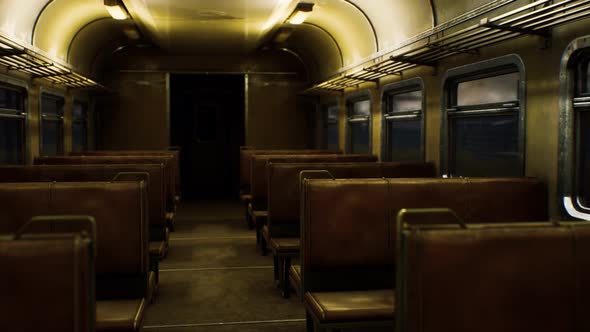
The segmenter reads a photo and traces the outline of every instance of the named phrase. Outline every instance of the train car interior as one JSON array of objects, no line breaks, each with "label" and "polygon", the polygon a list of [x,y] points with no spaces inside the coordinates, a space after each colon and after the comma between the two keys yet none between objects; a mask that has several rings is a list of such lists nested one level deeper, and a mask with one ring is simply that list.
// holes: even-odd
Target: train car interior
[{"label": "train car interior", "polygon": [[362,331],[441,332],[590,331],[590,19],[590,0],[0,0],[0,331],[23,332],[231,332]]}]

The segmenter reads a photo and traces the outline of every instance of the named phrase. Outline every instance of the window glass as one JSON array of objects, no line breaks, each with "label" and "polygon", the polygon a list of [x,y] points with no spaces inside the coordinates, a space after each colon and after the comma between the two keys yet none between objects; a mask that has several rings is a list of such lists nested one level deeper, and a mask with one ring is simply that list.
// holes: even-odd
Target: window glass
[{"label": "window glass", "polygon": [[579,128],[578,143],[579,156],[578,165],[578,187],[577,189],[579,198],[581,199],[582,204],[586,207],[590,207],[590,129],[590,111],[578,111],[578,123],[577,127]]},{"label": "window glass", "polygon": [[335,151],[339,149],[338,124],[339,109],[338,105],[332,105],[328,106],[325,112],[325,135],[324,139],[325,143],[325,147],[330,150],[334,150]]},{"label": "window glass", "polygon": [[42,149],[41,154],[49,156],[54,155],[58,155],[63,153],[63,114],[64,98],[43,93],[41,99],[41,113],[42,119],[41,123]]},{"label": "window glass", "polygon": [[4,88],[0,88],[0,109],[24,110],[23,101],[24,97],[22,92],[10,89]]},{"label": "window glass", "polygon": [[395,120],[387,121],[388,150],[390,154],[389,161],[415,161],[422,160],[421,146],[422,136],[422,125],[421,120]]},{"label": "window glass", "polygon": [[457,98],[456,106],[476,105],[518,101],[518,88],[519,72],[512,73],[489,77],[473,80],[465,81],[458,83],[456,94]]},{"label": "window glass", "polygon": [[464,176],[522,176],[519,147],[519,121],[518,112],[512,114],[484,116],[458,117],[451,117],[451,148],[453,152],[451,169],[452,174]]},{"label": "window glass", "polygon": [[352,109],[351,116],[354,117],[360,117],[369,116],[370,114],[370,100],[366,99],[368,100],[362,100],[356,101],[352,103]]},{"label": "window glass", "polygon": [[25,134],[24,136],[25,118],[13,118],[0,116],[0,164],[20,164],[24,163],[24,148],[25,144],[24,140]]},{"label": "window glass", "polygon": [[370,154],[369,148],[370,144],[369,142],[370,136],[369,123],[367,120],[362,122],[356,122],[350,123],[350,131],[351,153],[358,154]]},{"label": "window glass", "polygon": [[88,126],[87,121],[87,104],[81,102],[75,101],[73,109],[72,136],[72,151],[78,152],[87,150],[87,130]]},{"label": "window glass", "polygon": [[422,91],[420,90],[397,94],[392,94],[388,96],[388,106],[387,113],[405,112],[412,111],[418,111],[422,109]]},{"label": "window glass", "polygon": [[61,121],[53,121],[43,120],[42,139],[42,155],[46,156],[57,155],[62,153],[61,135],[62,131],[62,125]]},{"label": "window glass", "polygon": [[85,103],[79,102],[74,102],[73,115],[73,119],[78,120],[85,120],[87,116],[87,106]]}]

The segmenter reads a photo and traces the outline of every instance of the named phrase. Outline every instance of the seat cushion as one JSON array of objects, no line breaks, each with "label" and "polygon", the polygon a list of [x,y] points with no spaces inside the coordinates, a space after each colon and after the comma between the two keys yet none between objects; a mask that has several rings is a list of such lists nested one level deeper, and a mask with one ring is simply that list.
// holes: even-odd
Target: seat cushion
[{"label": "seat cushion", "polygon": [[299,252],[300,246],[300,238],[271,238],[270,245],[273,250],[282,253],[290,253]]},{"label": "seat cushion", "polygon": [[96,306],[96,332],[105,331],[119,332],[130,331],[139,331],[143,323],[145,307],[146,306],[145,299],[141,298],[142,299],[126,300],[119,300],[97,301]]},{"label": "seat cushion", "polygon": [[385,289],[383,290],[353,291],[331,292],[320,292],[306,293],[304,299],[306,306],[319,321],[321,323],[332,323],[349,322],[370,321],[393,320],[395,316],[394,289]]},{"label": "seat cushion", "polygon": [[297,294],[300,294],[301,288],[301,266],[299,265],[292,265],[290,268],[289,273],[290,277],[291,285]]}]

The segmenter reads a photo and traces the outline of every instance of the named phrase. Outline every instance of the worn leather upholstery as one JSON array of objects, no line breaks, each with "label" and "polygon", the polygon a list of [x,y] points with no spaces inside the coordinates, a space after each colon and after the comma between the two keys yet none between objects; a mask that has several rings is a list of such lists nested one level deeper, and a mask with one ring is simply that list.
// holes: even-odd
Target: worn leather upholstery
[{"label": "worn leather upholstery", "polygon": [[165,205],[166,181],[163,164],[130,164],[106,165],[43,165],[21,166],[0,166],[0,183],[11,182],[53,182],[111,181],[118,173],[125,172],[144,172],[149,174],[148,196],[149,200],[149,213],[150,241],[156,242],[151,246],[158,247],[165,245],[167,250]]},{"label": "worn leather upholstery", "polygon": [[44,164],[49,165],[88,164],[163,164],[166,177],[166,197],[165,206],[167,212],[174,212],[176,203],[175,200],[175,190],[176,186],[175,175],[173,165],[173,161],[174,157],[171,155],[148,155],[144,156],[61,156],[39,157],[35,158],[35,164],[40,165]]},{"label": "worn leather upholstery", "polygon": [[15,240],[8,236],[0,237],[0,264],[2,272],[0,311],[0,331],[45,332],[94,332],[94,321],[96,313],[94,294],[93,256],[91,240],[82,234],[70,234],[53,234],[31,235]]},{"label": "worn leather upholstery", "polygon": [[180,151],[176,150],[88,150],[90,151],[74,152],[70,152],[69,155],[72,156],[106,156],[111,155],[115,156],[119,155],[126,156],[139,156],[162,155],[169,155],[173,157],[171,161],[174,172],[175,184],[175,195],[180,199],[181,195],[181,191],[180,186],[181,182],[180,173]]},{"label": "worn leather upholstery", "polygon": [[301,289],[301,266],[299,265],[292,265],[289,270],[290,282],[291,285],[297,295],[301,298],[302,298]]},{"label": "worn leather upholstery", "polygon": [[[546,186],[538,180],[530,178],[492,179],[455,178],[451,179],[340,179],[332,180],[312,179],[303,181],[302,232],[301,236],[302,292],[310,292],[314,298],[319,292],[332,292],[364,290],[392,289],[394,279],[396,238],[395,217],[401,208],[420,208],[445,207],[453,209],[466,223],[483,222],[514,222],[513,212],[522,221],[548,220]],[[357,307],[350,307],[352,319],[358,310],[364,309]],[[306,305],[310,310],[312,303],[306,296]]]},{"label": "worn leather upholstery", "polygon": [[250,178],[251,182],[252,206],[255,211],[262,210],[267,210],[268,174],[267,166],[272,163],[299,163],[303,162],[312,163],[354,162],[377,162],[376,156],[370,155],[349,154],[345,155],[337,154],[306,154],[290,155],[272,154],[256,155],[251,156],[251,173]]},{"label": "worn leather upholstery", "polygon": [[294,154],[335,154],[340,153],[335,151],[316,149],[263,149],[240,147],[240,194],[249,194],[250,192],[251,159],[252,155],[259,154],[261,155],[266,154],[296,155]]},{"label": "worn leather upholstery", "polygon": [[[149,289],[150,281],[148,246],[147,200],[146,183],[142,182],[91,182],[43,183],[0,183],[0,232],[13,232],[34,215],[49,215],[53,214],[68,215],[92,215],[96,221],[97,255],[95,267],[96,273],[96,298],[100,306],[102,301],[136,300],[148,297],[153,290]],[[124,331],[136,331],[131,328]]]},{"label": "worn leather upholstery", "polygon": [[96,308],[97,314],[96,331],[114,332],[135,331],[139,331],[145,315],[146,300],[143,298],[138,299],[109,301],[99,301]]},{"label": "worn leather upholstery", "polygon": [[308,306],[321,321],[327,323],[349,321],[347,322],[393,320],[395,317],[394,289],[386,289],[384,290],[332,292],[305,293],[305,300]]},{"label": "worn leather upholstery", "polygon": [[400,300],[400,324],[407,326],[400,331],[446,332],[477,331],[504,331],[508,332],[525,331],[547,332],[552,331],[588,331],[590,327],[590,318],[587,313],[590,309],[590,251],[590,227],[588,221],[559,226],[499,226],[487,225],[480,228],[464,229],[407,229],[403,234],[405,245],[399,259],[405,263],[399,278],[406,284],[407,304]]}]

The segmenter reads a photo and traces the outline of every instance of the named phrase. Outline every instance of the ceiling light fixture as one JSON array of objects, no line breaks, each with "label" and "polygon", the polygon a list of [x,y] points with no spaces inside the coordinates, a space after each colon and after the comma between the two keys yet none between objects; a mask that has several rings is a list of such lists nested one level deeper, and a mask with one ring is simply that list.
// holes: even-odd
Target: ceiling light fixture
[{"label": "ceiling light fixture", "polygon": [[117,20],[124,20],[130,17],[126,9],[121,0],[104,0],[104,5],[106,9],[113,18]]},{"label": "ceiling light fixture", "polygon": [[313,7],[315,3],[311,3],[302,2],[298,3],[292,14],[291,14],[287,20],[288,23],[293,24],[300,24],[304,22],[309,16],[312,12]]}]

